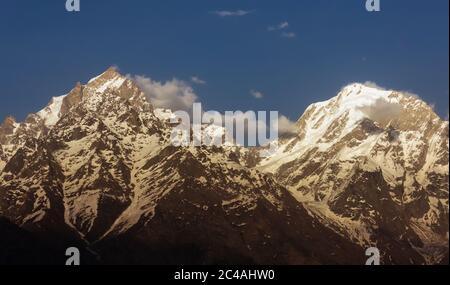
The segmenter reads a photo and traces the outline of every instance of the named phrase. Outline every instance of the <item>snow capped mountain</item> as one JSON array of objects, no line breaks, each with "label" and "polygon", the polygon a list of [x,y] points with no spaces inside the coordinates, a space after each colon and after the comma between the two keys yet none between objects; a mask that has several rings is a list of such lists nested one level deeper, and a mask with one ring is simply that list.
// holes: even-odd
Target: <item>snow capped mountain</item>
[{"label": "snow capped mountain", "polygon": [[[170,141],[173,114],[170,110],[154,109],[143,93],[133,81],[111,68],[84,85],[79,82],[67,95],[53,98],[45,109],[29,116],[22,124],[8,117],[0,128],[0,216],[51,243],[58,241],[61,246],[74,241],[99,258],[98,263],[143,264],[211,264],[216,263],[299,264],[364,264],[366,245],[377,245],[383,252],[385,262],[395,264],[418,264],[439,262],[448,244],[448,122],[441,121],[428,106],[417,98],[400,92],[380,90],[360,84],[353,84],[343,89],[334,99],[311,105],[297,123],[297,134],[280,140],[280,149],[267,159],[259,159],[257,151],[232,144],[230,139],[224,146],[174,147]],[[212,138],[226,136],[225,129],[212,125],[202,125],[205,135]]]},{"label": "snow capped mountain", "polygon": [[[441,120],[428,105],[415,96],[400,92],[379,89],[359,84],[352,84],[342,89],[337,96],[325,102],[311,105],[297,123],[298,132],[295,136],[283,140],[277,152],[259,163],[258,169],[274,174],[278,182],[286,186],[297,199],[305,204],[310,211],[343,235],[349,236],[363,245],[376,244],[380,247],[391,247],[390,242],[403,241],[431,262],[438,260],[448,249],[448,122]],[[392,240],[380,242],[381,236],[387,232]]]},{"label": "snow capped mountain", "polygon": [[[79,84],[65,96],[52,100],[48,107],[24,123],[6,122],[2,130],[6,138],[3,147],[15,142],[14,151],[9,152],[0,175],[0,214],[21,227],[51,241],[77,241],[102,258],[101,263],[207,263],[228,262],[268,264],[273,262],[282,264],[325,263],[363,263],[363,249],[316,222],[285,188],[268,176],[240,163],[240,149],[213,147],[174,147],[170,142],[171,124],[166,120],[171,117],[170,111],[154,110],[143,94],[134,83],[111,68],[85,85]],[[210,135],[223,134],[219,127],[204,126]],[[19,140],[16,128],[25,130]],[[26,133],[32,126],[36,131]]]}]

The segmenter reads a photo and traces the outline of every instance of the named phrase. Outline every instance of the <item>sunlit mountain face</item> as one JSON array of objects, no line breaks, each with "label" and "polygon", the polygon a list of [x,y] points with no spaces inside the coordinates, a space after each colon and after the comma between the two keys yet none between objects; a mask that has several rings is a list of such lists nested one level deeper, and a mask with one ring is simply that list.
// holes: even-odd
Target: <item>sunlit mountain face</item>
[{"label": "sunlit mountain face", "polygon": [[[173,110],[157,108],[135,80],[121,74],[113,67],[84,84],[77,84],[67,95],[52,98],[47,107],[19,122],[9,116],[0,127],[0,224],[8,235],[0,238],[1,243],[11,245],[20,239],[25,244],[35,243],[46,249],[45,253],[32,252],[29,259],[41,263],[59,263],[58,252],[74,244],[80,249],[90,264],[364,264],[366,248],[378,247],[384,264],[435,264],[448,262],[448,136],[448,121],[444,121],[422,100],[407,93],[388,90],[366,84],[349,84],[327,101],[313,104],[307,108],[288,134],[280,137],[276,151],[263,156],[264,147],[246,147],[231,143],[218,146],[174,146],[171,140]],[[209,132],[222,134],[220,127],[210,126]],[[0,251],[2,262],[9,253]],[[32,254],[41,256],[37,261]]]}]

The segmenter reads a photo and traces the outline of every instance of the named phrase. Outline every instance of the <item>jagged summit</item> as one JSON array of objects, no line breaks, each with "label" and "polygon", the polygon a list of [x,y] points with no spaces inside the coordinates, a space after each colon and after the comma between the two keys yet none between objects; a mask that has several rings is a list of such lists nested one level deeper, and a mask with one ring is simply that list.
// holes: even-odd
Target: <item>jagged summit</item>
[{"label": "jagged summit", "polygon": [[[115,100],[117,98],[128,101],[132,104],[139,105],[143,108],[151,109],[150,105],[143,94],[135,84],[129,79],[118,72],[115,66],[109,68],[104,72],[88,81],[85,85],[78,83],[76,85],[67,95],[55,98],[50,103],[44,110],[37,114],[44,114],[48,113],[48,110],[52,110],[50,116],[53,118],[60,118],[69,111],[72,107],[82,103],[89,109],[92,111],[99,110],[107,111],[107,101]],[[51,123],[56,123],[54,119],[50,119]],[[56,111],[57,115],[54,114]]]},{"label": "jagged summit", "polygon": [[346,86],[334,97],[326,101],[312,104],[307,109],[297,122],[299,132],[303,132],[307,129],[315,130],[321,134],[329,130],[330,127],[335,126],[340,121],[340,127],[345,132],[341,132],[342,135],[358,126],[359,123],[367,119],[372,121],[381,128],[392,126],[402,130],[415,130],[419,128],[425,128],[430,124],[438,125],[442,121],[439,116],[435,113],[432,107],[418,97],[410,93],[391,90],[386,90],[369,84],[353,83]]},{"label": "jagged summit", "polygon": [[90,84],[96,81],[100,81],[105,82],[111,80],[112,80],[115,78],[123,78],[123,76],[119,73],[117,68],[113,66],[111,66],[105,71],[97,76],[96,76],[89,80],[87,84]]},{"label": "jagged summit", "polygon": [[92,79],[85,85],[79,82],[75,86],[68,94],[52,98],[46,107],[36,113],[29,114],[23,122],[17,122],[11,118],[7,118],[0,127],[0,141],[2,145],[2,149],[0,155],[0,171],[4,167],[6,163],[20,147],[22,147],[29,138],[37,138],[47,135],[52,128],[74,108],[82,109],[90,112],[94,115],[97,113],[111,113],[111,117],[118,114],[110,111],[113,105],[122,106],[115,100],[134,106],[137,112],[152,110],[152,106],[146,99],[144,95],[133,82],[117,72],[116,68],[110,67],[109,69]]}]

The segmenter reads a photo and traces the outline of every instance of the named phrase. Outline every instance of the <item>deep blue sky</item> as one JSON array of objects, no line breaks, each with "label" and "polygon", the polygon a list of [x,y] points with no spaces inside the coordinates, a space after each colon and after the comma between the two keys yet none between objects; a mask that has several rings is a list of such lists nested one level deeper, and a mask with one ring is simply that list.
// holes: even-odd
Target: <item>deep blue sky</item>
[{"label": "deep blue sky", "polygon": [[[373,81],[384,87],[414,92],[430,103],[434,103],[439,114],[444,117],[448,114],[449,91],[449,29],[449,0],[381,0],[382,13],[368,13],[365,9],[365,0],[154,0],[81,0],[81,13],[69,13],[65,11],[65,0],[0,0],[0,120],[10,113],[22,120],[27,113],[36,111],[45,106],[50,97],[67,93],[77,81],[85,82],[111,65],[117,65],[123,73],[146,75],[161,81],[175,78],[186,80],[195,75],[207,81],[207,86],[194,85],[195,91],[207,108],[220,111],[231,110],[277,110],[293,119],[297,119],[309,104],[333,97],[346,83]],[[267,27],[288,21],[291,26],[285,32],[294,32],[297,36],[291,39],[281,37],[280,32],[269,32]],[[246,16],[221,18],[209,11],[239,9],[253,11]],[[263,92],[264,98],[258,100],[248,95],[251,88]]]}]

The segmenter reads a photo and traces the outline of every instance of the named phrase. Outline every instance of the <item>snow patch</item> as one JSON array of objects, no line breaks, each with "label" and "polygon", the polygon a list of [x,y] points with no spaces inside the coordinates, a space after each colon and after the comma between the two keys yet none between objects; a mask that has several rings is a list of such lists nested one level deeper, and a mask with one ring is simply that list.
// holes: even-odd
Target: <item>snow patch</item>
[{"label": "snow patch", "polygon": [[66,96],[67,95],[63,95],[58,97],[53,97],[48,106],[42,110],[37,113],[37,114],[44,122],[46,126],[50,127],[55,125],[59,120],[61,116],[60,112],[62,106],[63,100]]}]

